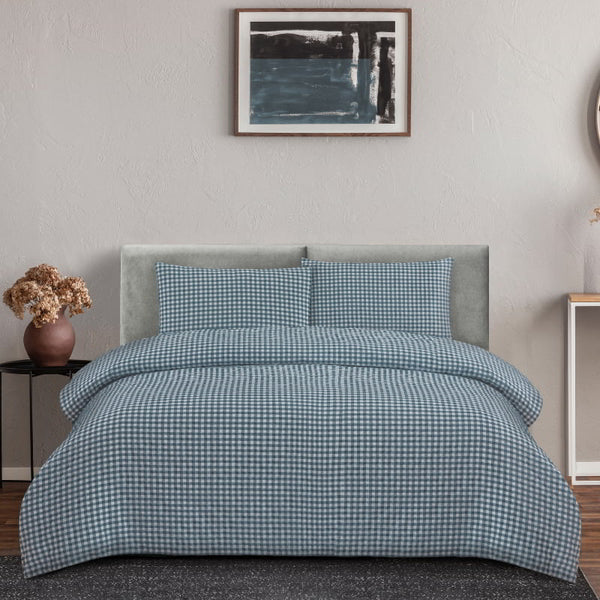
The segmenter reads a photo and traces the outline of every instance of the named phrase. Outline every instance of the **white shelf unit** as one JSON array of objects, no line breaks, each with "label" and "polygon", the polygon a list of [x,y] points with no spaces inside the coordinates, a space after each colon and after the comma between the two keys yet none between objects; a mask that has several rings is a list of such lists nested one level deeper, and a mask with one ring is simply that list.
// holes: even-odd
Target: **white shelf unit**
[{"label": "white shelf unit", "polygon": [[577,462],[576,449],[576,334],[576,317],[578,308],[586,307],[600,307],[600,294],[570,294],[567,297],[568,319],[567,366],[567,393],[568,415],[568,472],[572,485],[600,485],[600,479],[577,479],[577,477],[600,477],[600,462]]}]

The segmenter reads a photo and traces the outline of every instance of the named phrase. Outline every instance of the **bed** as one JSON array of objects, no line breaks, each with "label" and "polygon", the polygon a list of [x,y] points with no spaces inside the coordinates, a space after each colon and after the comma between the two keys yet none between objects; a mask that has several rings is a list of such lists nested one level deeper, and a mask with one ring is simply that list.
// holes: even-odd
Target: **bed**
[{"label": "bed", "polygon": [[[570,581],[575,581],[580,537],[579,509],[566,481],[527,431],[541,410],[541,396],[523,374],[488,351],[488,249],[484,246],[312,246],[124,246],[121,267],[121,346],[95,360],[79,372],[61,394],[61,407],[74,424],[70,435],[43,466],[24,497],[19,521],[24,576],[31,577],[104,556],[130,554],[196,555],[469,556],[504,561]],[[399,288],[409,308],[397,311]],[[242,289],[245,305],[235,304]]]}]

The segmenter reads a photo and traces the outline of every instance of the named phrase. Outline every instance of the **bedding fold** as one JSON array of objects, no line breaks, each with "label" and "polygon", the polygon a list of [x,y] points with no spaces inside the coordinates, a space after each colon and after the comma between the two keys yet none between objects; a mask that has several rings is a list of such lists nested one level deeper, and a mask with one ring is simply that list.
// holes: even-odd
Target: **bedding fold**
[{"label": "bedding fold", "polygon": [[517,369],[480,348],[443,338],[385,330],[273,327],[252,329],[204,330],[165,334],[129,343],[106,354],[84,367],[61,392],[61,407],[74,424],[71,433],[40,470],[24,497],[19,521],[24,576],[30,577],[103,556],[122,554],[200,555],[467,556],[500,560],[571,581],[575,581],[580,537],[579,508],[565,480],[527,430],[541,410],[541,395]]},{"label": "bedding fold", "polygon": [[239,365],[286,364],[327,364],[343,366],[387,368],[425,371],[478,379],[497,389],[509,399],[528,426],[536,420],[542,407],[542,400],[538,391],[520,371],[498,357],[479,347],[442,337],[379,329],[320,327],[264,327],[232,329],[204,329],[164,334],[135,341],[110,351],[84,368],[79,374],[61,393],[61,407],[68,418],[73,421],[91,396],[105,385],[120,378],[140,373],[181,368]]}]

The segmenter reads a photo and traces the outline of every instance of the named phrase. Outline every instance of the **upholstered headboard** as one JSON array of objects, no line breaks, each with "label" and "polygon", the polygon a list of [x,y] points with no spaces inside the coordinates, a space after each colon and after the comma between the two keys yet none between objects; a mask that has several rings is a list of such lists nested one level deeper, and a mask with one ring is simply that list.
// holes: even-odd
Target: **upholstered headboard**
[{"label": "upholstered headboard", "polygon": [[301,257],[338,262],[399,262],[433,260],[452,256],[455,260],[452,279],[451,310],[453,338],[487,348],[489,341],[489,251],[487,246],[479,245],[227,245],[125,245],[121,253],[121,303],[120,326],[121,343],[153,335],[158,332],[158,305],[155,266],[157,261],[188,266],[219,268],[273,268],[299,266]]}]

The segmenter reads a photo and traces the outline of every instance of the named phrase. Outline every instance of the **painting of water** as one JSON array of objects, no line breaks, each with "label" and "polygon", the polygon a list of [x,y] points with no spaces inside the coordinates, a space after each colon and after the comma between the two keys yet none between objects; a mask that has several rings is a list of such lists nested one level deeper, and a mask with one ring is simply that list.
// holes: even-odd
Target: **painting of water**
[{"label": "painting of water", "polygon": [[300,11],[238,10],[238,81],[237,134],[310,135],[410,135],[410,10],[399,9],[394,11]]}]

